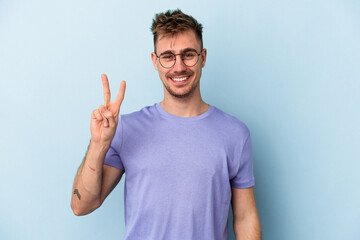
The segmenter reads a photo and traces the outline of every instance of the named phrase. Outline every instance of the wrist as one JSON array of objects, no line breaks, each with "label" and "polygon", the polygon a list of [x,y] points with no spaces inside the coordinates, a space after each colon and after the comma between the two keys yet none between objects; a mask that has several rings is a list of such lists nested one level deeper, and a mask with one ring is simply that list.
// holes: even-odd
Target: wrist
[{"label": "wrist", "polygon": [[105,157],[110,146],[110,144],[95,142],[91,140],[90,141],[85,157],[83,164],[87,165],[87,167],[93,171],[97,169],[102,169],[102,167]]},{"label": "wrist", "polygon": [[[87,155],[92,157],[90,158],[93,159],[89,161],[93,162],[92,160],[96,159],[100,159],[104,160],[105,156],[107,152],[110,147],[110,143],[98,142],[97,142],[90,140],[89,146],[88,147],[86,156]],[[96,160],[97,163],[100,160]]]},{"label": "wrist", "polygon": [[104,152],[106,153],[110,147],[111,143],[112,142],[108,142],[94,141],[91,138],[89,145],[89,149],[92,149],[93,151],[100,152]]}]

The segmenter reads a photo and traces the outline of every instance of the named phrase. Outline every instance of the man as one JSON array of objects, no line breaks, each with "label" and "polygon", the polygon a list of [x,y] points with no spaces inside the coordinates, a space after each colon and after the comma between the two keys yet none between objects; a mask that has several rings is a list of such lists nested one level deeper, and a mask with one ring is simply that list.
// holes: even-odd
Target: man
[{"label": "man", "polygon": [[255,201],[251,141],[249,131],[245,124],[202,100],[200,92],[200,80],[202,69],[205,65],[207,53],[202,41],[202,26],[193,18],[177,10],[155,15],[152,26],[154,37],[154,51],[151,56],[155,68],[158,72],[164,87],[164,100],[135,112],[118,116],[125,91],[125,81],[121,82],[120,90],[115,101],[110,103],[110,92],[107,76],[102,74],[105,104],[93,111],[91,118],[91,139],[86,156],[78,171],[74,182],[71,206],[76,215],[85,215],[98,208],[118,183],[126,171],[125,190],[125,210],[126,240],[142,239],[167,240],[213,240],[228,240],[228,212],[231,201],[234,214],[234,230],[237,239],[260,239],[260,224]]}]

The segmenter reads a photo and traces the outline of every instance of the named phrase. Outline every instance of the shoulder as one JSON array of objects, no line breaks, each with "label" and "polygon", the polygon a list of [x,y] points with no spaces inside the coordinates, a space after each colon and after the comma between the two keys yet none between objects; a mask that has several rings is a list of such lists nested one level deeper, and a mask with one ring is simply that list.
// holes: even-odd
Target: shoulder
[{"label": "shoulder", "polygon": [[150,106],[146,106],[137,111],[132,112],[130,113],[120,114],[119,118],[123,124],[127,124],[131,125],[136,124],[142,124],[147,121],[153,121],[156,116],[156,110],[154,105],[148,105]]},{"label": "shoulder", "polygon": [[225,112],[218,108],[214,106],[214,115],[216,119],[217,124],[219,128],[225,131],[229,132],[229,134],[240,135],[245,137],[249,135],[250,131],[246,124],[238,118],[230,114]]}]

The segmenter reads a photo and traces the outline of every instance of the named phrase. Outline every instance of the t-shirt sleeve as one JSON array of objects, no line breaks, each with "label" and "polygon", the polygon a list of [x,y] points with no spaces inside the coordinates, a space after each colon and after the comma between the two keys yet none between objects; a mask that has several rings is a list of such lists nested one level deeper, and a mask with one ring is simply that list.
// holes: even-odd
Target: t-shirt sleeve
[{"label": "t-shirt sleeve", "polygon": [[123,134],[123,130],[121,116],[120,114],[116,131],[114,137],[112,141],[109,149],[105,157],[104,164],[115,167],[119,169],[125,170],[120,154],[122,145]]},{"label": "t-shirt sleeve", "polygon": [[248,134],[246,138],[242,143],[238,145],[237,149],[235,149],[236,155],[235,153],[234,166],[233,170],[234,170],[233,176],[230,180],[230,183],[232,187],[237,188],[247,188],[251,187],[255,185],[255,181],[253,171],[253,159],[252,144],[250,134]]}]

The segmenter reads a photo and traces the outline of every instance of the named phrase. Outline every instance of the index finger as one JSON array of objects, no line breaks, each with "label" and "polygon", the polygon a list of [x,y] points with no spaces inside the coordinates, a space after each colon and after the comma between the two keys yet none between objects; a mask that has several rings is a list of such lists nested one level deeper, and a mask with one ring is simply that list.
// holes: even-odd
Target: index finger
[{"label": "index finger", "polygon": [[109,84],[106,74],[102,74],[101,76],[103,85],[104,101],[105,108],[109,109],[108,108],[110,103],[111,95],[109,87]]}]

